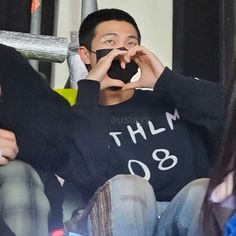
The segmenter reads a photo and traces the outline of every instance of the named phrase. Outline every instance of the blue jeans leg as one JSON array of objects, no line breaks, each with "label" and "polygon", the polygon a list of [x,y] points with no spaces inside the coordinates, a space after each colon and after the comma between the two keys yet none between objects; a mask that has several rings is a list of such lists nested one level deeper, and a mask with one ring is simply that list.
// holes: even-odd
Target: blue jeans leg
[{"label": "blue jeans leg", "polygon": [[144,236],[153,235],[153,230],[154,232],[157,217],[156,206],[156,200],[155,195],[151,186],[146,180],[138,176],[130,175],[118,175],[110,180],[111,185],[112,215],[112,223],[113,235],[116,236],[124,235],[129,236]]},{"label": "blue jeans leg", "polygon": [[206,192],[209,180],[205,178],[204,178],[193,181],[184,187],[174,198],[170,203],[162,215],[158,222],[155,236],[200,236],[204,235],[201,229],[200,214],[202,205]]},{"label": "blue jeans leg", "polygon": [[[156,207],[156,201],[154,192],[150,184],[144,179],[138,176],[132,175],[117,175],[108,181],[110,192],[110,196],[111,202],[105,204],[110,204],[110,212],[105,214],[110,215],[110,220],[102,223],[106,224],[110,224],[107,228],[111,228],[111,233],[108,234],[114,236],[119,236],[123,235],[128,236],[149,236],[153,235],[155,228],[157,216]],[[93,220],[90,214],[89,221],[89,232],[93,227]],[[100,216],[94,216],[94,219],[98,217],[102,218],[103,216],[101,213]],[[103,194],[102,186],[100,190],[99,194]],[[90,231],[89,235],[94,235]],[[99,233],[95,235],[101,235]]]}]

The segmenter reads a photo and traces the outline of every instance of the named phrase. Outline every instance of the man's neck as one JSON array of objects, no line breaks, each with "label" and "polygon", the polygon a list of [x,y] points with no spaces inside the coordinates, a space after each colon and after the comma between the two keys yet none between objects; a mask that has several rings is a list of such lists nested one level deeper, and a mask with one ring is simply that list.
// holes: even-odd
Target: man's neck
[{"label": "man's neck", "polygon": [[100,92],[99,102],[100,104],[105,106],[106,105],[115,105],[123,102],[126,101],[132,97],[134,93],[134,89],[128,90],[124,90],[126,91],[120,90],[122,89],[114,90],[109,88],[101,91]]}]

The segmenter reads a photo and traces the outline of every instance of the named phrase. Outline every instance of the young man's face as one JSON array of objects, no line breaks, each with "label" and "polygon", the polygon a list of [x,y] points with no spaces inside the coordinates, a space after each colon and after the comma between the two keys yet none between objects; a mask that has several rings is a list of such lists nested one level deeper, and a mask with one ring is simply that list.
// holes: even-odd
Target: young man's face
[{"label": "young man's face", "polygon": [[[133,26],[133,25],[124,21],[120,21],[113,20],[100,23],[96,28],[94,37],[91,44],[91,50],[94,51],[100,49],[119,48],[124,47],[127,49],[129,49],[139,44],[138,39],[138,35],[136,30]],[[91,68],[92,67],[97,63],[96,54],[92,53],[90,55]]]}]

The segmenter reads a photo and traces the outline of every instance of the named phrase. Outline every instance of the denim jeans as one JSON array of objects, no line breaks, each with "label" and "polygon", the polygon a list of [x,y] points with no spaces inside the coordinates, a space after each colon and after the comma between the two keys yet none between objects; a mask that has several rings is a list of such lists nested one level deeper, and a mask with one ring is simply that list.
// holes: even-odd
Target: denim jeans
[{"label": "denim jeans", "polygon": [[201,229],[200,214],[202,205],[206,192],[209,180],[205,178],[201,178],[191,182],[182,189],[172,200],[162,215],[158,222],[155,235],[158,236],[201,236],[205,235]]},{"label": "denim jeans", "polygon": [[80,218],[84,220],[84,214],[81,218],[77,216],[73,217],[70,221],[69,228],[82,235],[97,236],[119,236],[123,235],[128,236],[174,236],[183,235],[199,236],[199,215],[202,203],[205,193],[208,181],[207,179],[200,179],[192,182],[182,189],[171,202],[157,202],[155,196],[152,186],[144,179],[135,175],[117,175],[105,183],[95,194],[89,205],[90,210],[86,209],[88,231],[84,233],[78,230],[80,222]]},{"label": "denim jeans", "polygon": [[[74,217],[65,224],[69,232],[78,233],[82,235],[105,236],[119,236],[123,235],[128,236],[152,236],[155,229],[157,216],[156,198],[152,186],[144,179],[135,175],[117,175],[106,182],[95,194],[88,205],[83,212],[79,211]],[[85,217],[87,223],[86,232],[82,230],[84,224],[83,224]]]},{"label": "denim jeans", "polygon": [[152,235],[155,228],[157,216],[156,200],[154,192],[150,184],[144,179],[138,176],[130,175],[118,175],[113,178],[109,181],[111,185],[111,196],[112,202],[111,207],[112,215],[111,213],[112,221],[112,231],[114,236],[126,235],[127,236],[147,236]]}]

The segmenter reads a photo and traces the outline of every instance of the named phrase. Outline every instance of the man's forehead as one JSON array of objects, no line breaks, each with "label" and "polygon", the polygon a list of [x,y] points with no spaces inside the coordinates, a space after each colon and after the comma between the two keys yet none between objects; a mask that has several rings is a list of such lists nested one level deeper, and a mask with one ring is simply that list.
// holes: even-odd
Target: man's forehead
[{"label": "man's forehead", "polygon": [[112,36],[118,36],[120,33],[129,35],[129,36],[137,38],[137,32],[134,26],[131,24],[125,21],[119,21],[114,20],[110,21],[105,21],[98,24],[95,29],[95,36],[99,35],[99,37]]}]

